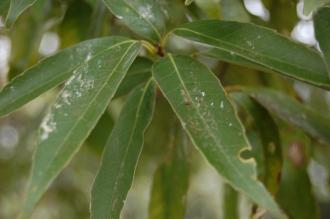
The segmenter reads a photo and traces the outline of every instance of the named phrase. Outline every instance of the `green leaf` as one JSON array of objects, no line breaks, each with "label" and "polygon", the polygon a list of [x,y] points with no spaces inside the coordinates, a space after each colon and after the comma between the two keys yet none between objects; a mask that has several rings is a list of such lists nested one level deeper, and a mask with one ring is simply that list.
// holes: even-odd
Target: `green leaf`
[{"label": "green leaf", "polygon": [[[94,56],[88,56],[85,63],[75,70],[74,74],[69,80],[55,102],[50,111],[43,120],[37,142],[37,148],[34,156],[31,175],[27,191],[27,196],[24,204],[21,218],[27,218],[31,213],[35,205],[53,180],[69,162],[92,130],[102,115],[124,77],[131,64],[139,52],[141,47],[140,43],[132,40],[114,38],[118,41],[107,49]],[[88,51],[92,51],[87,47]]]},{"label": "green leaf", "polygon": [[[324,88],[330,89],[330,81],[327,74],[326,68],[319,54],[315,51],[301,44],[294,42],[287,38],[269,29],[248,23],[242,23],[226,21],[207,20],[209,21],[198,21],[186,24],[176,29],[174,33],[187,39],[206,44],[211,47],[212,52],[215,56],[219,50],[220,54],[224,52],[232,56],[249,61],[269,70],[278,72],[286,76],[306,82]],[[222,59],[221,54],[218,59]]]},{"label": "green leaf", "polygon": [[255,164],[254,159],[243,159],[240,153],[252,149],[246,138],[244,128],[239,120],[233,107],[219,81],[205,66],[191,58],[183,56],[175,56],[169,55],[155,64],[153,68],[153,75],[157,82],[163,94],[167,98],[193,143],[205,157],[232,186],[245,194],[261,206],[267,209],[280,218],[283,216],[279,208],[265,188],[257,179]]},{"label": "green leaf", "polygon": [[11,0],[9,10],[6,19],[5,24],[6,22],[6,26],[12,26],[13,24],[20,15],[28,8],[34,4],[37,0]]},{"label": "green leaf", "polygon": [[261,140],[262,146],[262,157],[263,163],[262,167],[263,169],[260,178],[264,183],[266,187],[271,194],[275,195],[278,190],[279,184],[279,180],[281,176],[282,166],[283,161],[282,156],[281,144],[278,127],[275,122],[265,108],[262,107],[259,103],[252,99],[247,95],[243,93],[235,93],[231,95],[236,100],[237,104],[246,110],[253,119],[253,124],[255,128],[258,133]]},{"label": "green leaf", "polygon": [[15,78],[6,85],[0,93],[0,116],[5,115],[17,109],[26,103],[42,94],[43,93],[61,83],[67,79],[76,71],[80,69],[87,64],[97,56],[106,52],[108,52],[118,47],[118,44],[127,39],[120,37],[106,37],[83,42],[73,47],[63,50],[55,55],[47,58],[38,63],[27,70],[19,76]]},{"label": "green leaf", "polygon": [[121,84],[118,89],[115,96],[116,97],[122,96],[127,94],[136,86],[146,81],[147,81],[147,79],[151,77],[151,67],[153,62],[149,59],[140,57],[136,59],[130,68],[122,83]]},{"label": "green leaf", "polygon": [[330,6],[325,6],[327,7],[324,7],[319,10],[318,11],[314,17],[315,29],[315,34],[317,39],[319,43],[319,45],[323,53],[323,58],[328,70],[329,77],[330,79]]},{"label": "green leaf", "polygon": [[247,90],[254,99],[255,99],[268,110],[283,120],[300,128],[313,137],[325,144],[330,144],[330,118],[326,115],[320,114],[312,109],[305,106],[294,99],[280,92],[273,90],[264,88],[262,89],[251,89],[253,88]]},{"label": "green leaf", "polygon": [[158,168],[154,176],[149,207],[149,218],[152,219],[156,218],[159,219],[183,219],[185,215],[186,203],[186,199],[189,183],[189,165],[187,161],[187,145],[189,141],[182,129],[175,128],[179,130],[174,130],[169,141],[170,152],[165,155],[165,160]]},{"label": "green leaf", "polygon": [[120,213],[129,190],[132,184],[134,174],[143,145],[144,133],[152,118],[155,101],[155,88],[154,84],[151,80],[144,86],[140,86],[133,90],[121,112],[105,148],[100,168],[95,180],[92,191],[91,210],[91,219],[119,219]]},{"label": "green leaf", "polygon": [[133,0],[135,1],[127,0],[104,0],[106,5],[116,17],[120,19],[133,31],[141,36],[153,41],[153,42],[157,42],[161,39],[165,29],[165,18],[163,14],[162,8],[160,6],[159,1],[151,0]]}]

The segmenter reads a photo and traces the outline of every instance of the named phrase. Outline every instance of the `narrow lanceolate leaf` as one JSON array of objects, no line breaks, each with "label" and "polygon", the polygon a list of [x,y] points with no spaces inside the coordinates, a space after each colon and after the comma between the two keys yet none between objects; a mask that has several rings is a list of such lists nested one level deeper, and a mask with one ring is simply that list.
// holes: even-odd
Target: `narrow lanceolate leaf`
[{"label": "narrow lanceolate leaf", "polygon": [[[330,82],[326,68],[320,55],[315,51],[301,44],[294,42],[287,38],[269,29],[248,23],[242,23],[227,21],[220,21],[213,20],[209,21],[198,21],[186,24],[176,29],[174,33],[187,39],[206,44],[211,47],[210,49],[213,57],[217,57],[218,51],[220,60],[224,52],[234,57],[234,62],[240,64],[240,59],[245,59],[242,64],[245,64],[249,61],[269,70],[277,72],[289,77],[303,81],[310,84],[328,89],[330,89]],[[235,58],[237,55],[239,58]]]},{"label": "narrow lanceolate leaf", "polygon": [[244,129],[237,116],[235,111],[219,81],[206,67],[193,59],[183,56],[174,56],[170,55],[154,65],[153,70],[153,75],[159,85],[161,90],[171,105],[189,136],[193,143],[201,152],[205,157],[230,184],[235,188],[241,191],[262,207],[269,209],[272,213],[280,218],[282,217],[280,209],[262,184],[257,180],[256,165],[254,159],[242,159],[241,152],[252,149],[245,135]]},{"label": "narrow lanceolate leaf", "polygon": [[244,93],[235,93],[231,95],[236,100],[238,105],[239,105],[246,110],[248,114],[252,117],[253,121],[253,125],[261,140],[262,148],[262,171],[259,175],[259,177],[264,183],[269,192],[274,195],[277,193],[279,185],[279,180],[281,176],[282,166],[283,161],[282,156],[281,144],[278,127],[273,119],[266,109],[257,102]]},{"label": "narrow lanceolate leaf", "polygon": [[6,26],[11,26],[22,13],[28,8],[34,4],[37,0],[11,0],[10,6],[6,19],[5,24],[6,22]]},{"label": "narrow lanceolate leaf", "polygon": [[74,74],[66,84],[50,111],[46,116],[41,125],[41,129],[38,138],[36,151],[34,156],[31,175],[27,191],[27,196],[23,207],[22,218],[28,218],[36,204],[52,181],[67,164],[77,151],[89,134],[103,113],[124,77],[131,64],[134,60],[140,50],[140,43],[132,40],[123,39],[112,45],[112,47],[97,54],[75,70]]},{"label": "narrow lanceolate leaf", "polygon": [[134,174],[143,145],[144,133],[152,118],[155,100],[155,87],[151,79],[146,85],[140,86],[133,90],[122,110],[108,141],[104,152],[100,168],[95,180],[92,191],[91,210],[91,219],[119,219],[121,210],[123,206],[128,192],[132,184]]},{"label": "narrow lanceolate leaf", "polygon": [[189,164],[187,161],[187,148],[188,138],[182,129],[174,130],[171,136],[169,144],[170,151],[165,156],[165,160],[157,169],[154,176],[150,202],[149,207],[149,219],[183,219],[185,215],[186,203],[186,198],[189,182]]},{"label": "narrow lanceolate leaf", "polygon": [[61,83],[67,79],[76,71],[83,68],[91,61],[95,61],[95,57],[98,55],[112,50],[118,48],[117,44],[125,40],[125,38],[119,37],[106,37],[83,42],[75,46],[62,51],[53,56],[47,58],[38,63],[27,70],[19,76],[15,78],[6,85],[0,93],[0,116],[5,115],[17,109],[26,103],[42,94],[43,93]]},{"label": "narrow lanceolate leaf", "polygon": [[323,54],[323,58],[328,70],[329,77],[330,79],[330,6],[326,6],[322,8],[316,13],[316,14],[314,18],[315,28],[315,34],[318,41]]},{"label": "narrow lanceolate leaf", "polygon": [[248,93],[249,92],[253,98],[254,98],[262,105],[267,109],[285,121],[290,123],[302,129],[307,133],[321,142],[326,144],[330,144],[330,118],[326,115],[322,115],[312,109],[305,106],[294,99],[280,92],[269,89],[249,89]]},{"label": "narrow lanceolate leaf", "polygon": [[140,35],[154,42],[160,41],[165,29],[165,17],[162,9],[160,5],[159,1],[151,0],[119,0],[104,0],[106,5],[116,17],[122,20],[131,30]]}]

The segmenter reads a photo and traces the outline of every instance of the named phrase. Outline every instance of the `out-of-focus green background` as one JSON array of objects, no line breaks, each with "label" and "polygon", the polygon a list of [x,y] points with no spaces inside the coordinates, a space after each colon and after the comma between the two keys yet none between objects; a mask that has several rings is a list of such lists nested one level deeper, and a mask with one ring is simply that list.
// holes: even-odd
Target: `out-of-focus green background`
[{"label": "out-of-focus green background", "polygon": [[[4,13],[8,5],[0,2],[0,64],[0,86],[3,87],[8,81],[39,60],[55,53],[59,50],[89,38],[110,35],[124,35],[135,37],[130,31],[105,8],[100,0],[47,0],[40,1],[21,16],[10,31],[6,30],[3,23]],[[307,10],[312,10],[313,4],[306,9],[302,1],[288,0],[196,0],[194,4],[184,9],[183,1],[175,0],[163,1],[172,6],[169,12],[169,23],[173,25],[196,19],[221,19],[251,22],[276,29],[277,31],[312,47],[318,47],[314,35],[312,17]],[[10,219],[15,217],[20,208],[30,168],[38,127],[45,112],[58,93],[59,87],[41,96],[15,112],[0,119],[0,219]],[[89,218],[90,189],[100,161],[102,146],[117,118],[125,98],[124,96],[113,101],[99,125],[70,164],[54,182],[34,213],[32,219],[80,219]],[[157,101],[156,115],[147,133],[145,147],[135,177],[134,183],[124,207],[122,218],[148,219],[148,212],[153,176],[158,166],[164,159],[164,153],[169,136],[168,131],[172,112],[163,98]],[[222,209],[225,185],[221,178],[191,146],[190,151],[190,177],[186,217],[188,219],[210,219],[221,218],[223,213]],[[329,191],[330,149],[311,140],[300,131],[277,121],[280,126],[286,156],[290,156],[290,145],[297,142],[304,144],[304,152],[309,161],[307,166],[296,179],[309,177],[313,186],[312,190],[316,196],[324,219],[330,218],[330,195]],[[304,103],[313,107],[321,113],[330,114],[330,93],[317,88],[270,74],[265,75],[233,65],[218,66],[213,60],[201,59],[218,72],[226,68],[226,73],[222,79],[225,85],[252,85],[262,83],[274,88],[297,93]],[[194,50],[196,46],[174,36],[170,41],[169,49],[185,53]],[[245,197],[239,195],[239,206],[240,218],[248,218],[252,203]],[[299,194],[292,194],[292,201],[299,201]],[[294,91],[286,84],[287,80],[293,85]],[[287,167],[288,175],[291,167]]]}]

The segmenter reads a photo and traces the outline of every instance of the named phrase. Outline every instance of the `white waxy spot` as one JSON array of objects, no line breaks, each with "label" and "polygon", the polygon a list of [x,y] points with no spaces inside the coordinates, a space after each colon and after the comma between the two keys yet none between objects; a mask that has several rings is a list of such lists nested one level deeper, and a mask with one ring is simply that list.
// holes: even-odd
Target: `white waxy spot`
[{"label": "white waxy spot", "polygon": [[224,107],[224,103],[225,102],[221,101],[220,106],[221,109],[225,108]]},{"label": "white waxy spot", "polygon": [[71,103],[69,99],[70,99],[72,95],[71,94],[71,93],[65,90],[65,92],[64,90],[61,96],[61,97],[66,104],[70,105]]},{"label": "white waxy spot", "polygon": [[89,52],[86,57],[85,62],[88,62],[92,57],[91,53]]},{"label": "white waxy spot", "polygon": [[46,32],[42,37],[41,42],[39,48],[39,52],[41,55],[48,56],[54,54],[58,49],[60,44],[60,40],[58,35],[56,34],[58,33],[50,32]]},{"label": "white waxy spot", "polygon": [[231,123],[228,124],[230,127],[234,125]]},{"label": "white waxy spot", "polygon": [[49,136],[49,134],[53,132],[56,128],[56,123],[57,122],[53,121],[53,115],[51,114],[47,114],[43,121],[41,125],[41,134],[40,139],[42,140],[46,140]]}]

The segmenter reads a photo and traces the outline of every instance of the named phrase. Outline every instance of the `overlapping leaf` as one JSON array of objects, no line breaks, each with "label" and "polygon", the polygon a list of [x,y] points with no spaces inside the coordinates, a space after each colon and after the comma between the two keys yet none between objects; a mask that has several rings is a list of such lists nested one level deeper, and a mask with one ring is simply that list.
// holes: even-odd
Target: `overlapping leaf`
[{"label": "overlapping leaf", "polygon": [[224,21],[208,20],[210,21],[198,21],[186,24],[176,29],[174,33],[187,39],[206,44],[211,47],[212,56],[221,59],[224,52],[228,57],[232,56],[233,63],[241,64],[241,59],[244,59],[242,64],[253,63],[269,70],[281,73],[286,76],[306,82],[323,88],[330,89],[330,81],[328,77],[326,68],[320,55],[315,51],[304,46],[304,45],[294,42],[283,36],[269,29],[252,24]]},{"label": "overlapping leaf", "polygon": [[321,142],[326,144],[330,144],[330,118],[326,115],[322,115],[312,109],[307,107],[290,97],[284,94],[274,90],[268,89],[250,89],[248,90],[252,97],[256,99],[260,104],[283,120],[292,124],[302,129],[307,133],[317,139]]},{"label": "overlapping leaf", "polygon": [[28,8],[34,4],[37,0],[11,0],[10,6],[6,19],[6,24],[7,26],[11,26],[20,15]]},{"label": "overlapping leaf", "polygon": [[261,206],[269,210],[279,218],[283,217],[277,205],[265,188],[257,179],[255,164],[254,159],[242,159],[241,152],[252,149],[246,138],[244,129],[241,123],[238,119],[235,111],[221,85],[215,76],[203,65],[191,58],[183,56],[175,56],[169,55],[154,65],[153,70],[153,75],[159,85],[162,92],[168,100],[188,134],[192,142],[201,152],[205,157],[232,186],[241,191]]},{"label": "overlapping leaf", "polygon": [[128,0],[104,0],[105,3],[110,10],[115,15],[120,19],[132,30],[136,33],[155,42],[160,41],[165,28],[165,18],[161,7],[159,1],[149,0],[136,0],[132,1]]},{"label": "overlapping leaf", "polygon": [[264,183],[266,187],[271,194],[275,195],[278,190],[279,184],[279,179],[281,178],[282,164],[283,161],[282,156],[281,143],[277,126],[272,118],[265,108],[264,108],[258,103],[247,95],[242,93],[234,93],[231,95],[236,101],[237,99],[237,104],[244,108],[247,112],[253,119],[253,125],[256,130],[261,141],[262,147],[261,151],[257,151],[262,153],[262,163],[261,167],[263,172],[259,174],[260,178]]},{"label": "overlapping leaf", "polygon": [[[115,38],[111,47],[93,56],[87,54],[85,62],[75,69],[74,75],[70,78],[41,125],[41,129],[38,138],[37,148],[34,156],[32,170],[27,192],[27,196],[22,210],[21,218],[28,218],[36,204],[52,181],[67,164],[78,150],[80,146],[87,137],[105,110],[111,99],[119,86],[131,64],[134,60],[140,50],[140,43],[132,40],[122,39]],[[55,65],[47,65],[54,68],[64,64],[58,63]]]},{"label": "overlapping leaf", "polygon": [[30,68],[7,84],[0,93],[0,117],[15,110],[31,100],[37,97],[46,91],[61,83],[70,77],[73,73],[87,64],[98,55],[114,49],[112,48],[117,48],[117,43],[122,42],[126,38],[118,37],[106,37],[83,42],[73,47],[64,50],[51,57],[45,59]]},{"label": "overlapping leaf", "polygon": [[132,183],[135,170],[143,145],[144,133],[152,118],[155,100],[155,86],[151,80],[144,86],[140,86],[133,90],[121,112],[118,120],[112,132],[105,149],[102,160],[101,166],[95,180],[92,191],[91,214],[91,219],[119,219],[120,213],[127,195]]},{"label": "overlapping leaf", "polygon": [[326,65],[328,70],[329,77],[330,79],[330,6],[326,6],[322,8],[316,13],[316,14],[314,18],[315,28],[315,34],[318,41],[323,54],[324,61]]}]

